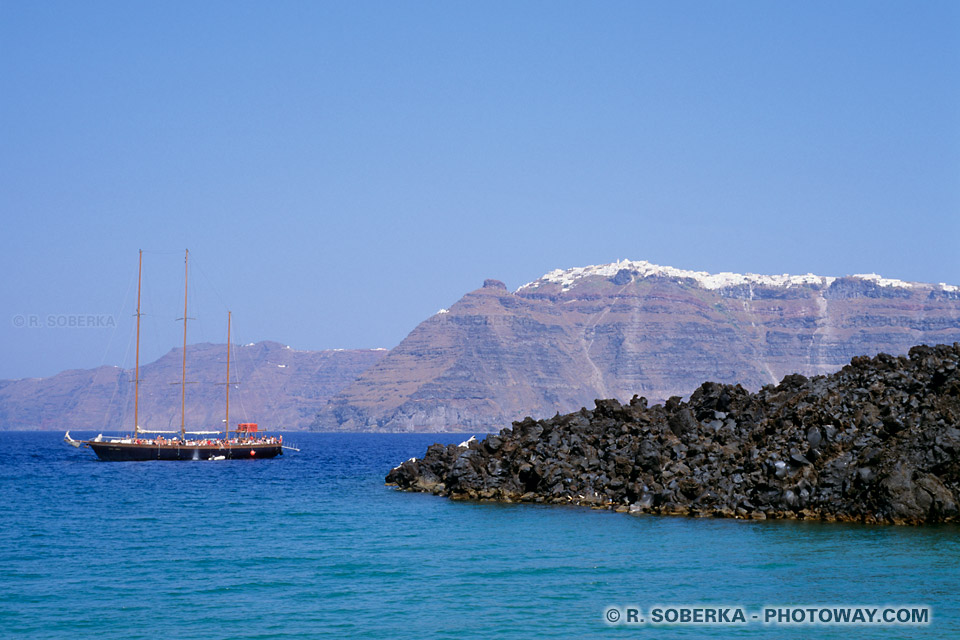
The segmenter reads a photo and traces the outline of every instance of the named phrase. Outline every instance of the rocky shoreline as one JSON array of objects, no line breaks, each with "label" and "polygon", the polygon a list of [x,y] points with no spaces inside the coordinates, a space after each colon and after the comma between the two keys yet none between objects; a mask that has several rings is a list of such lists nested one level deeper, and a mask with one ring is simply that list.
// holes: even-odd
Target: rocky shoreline
[{"label": "rocky shoreline", "polygon": [[596,407],[544,420],[525,419],[483,440],[454,445],[431,445],[424,456],[404,462],[387,475],[386,482],[403,490],[426,492],[450,498],[580,505],[625,512],[758,519],[779,518],[902,524],[957,522],[960,512],[960,344],[913,347],[907,356],[856,357],[838,373],[810,378],[794,374],[753,394],[738,386],[706,382],[685,403],[678,397],[648,408],[646,399],[635,396],[626,406],[615,400],[596,400]]}]

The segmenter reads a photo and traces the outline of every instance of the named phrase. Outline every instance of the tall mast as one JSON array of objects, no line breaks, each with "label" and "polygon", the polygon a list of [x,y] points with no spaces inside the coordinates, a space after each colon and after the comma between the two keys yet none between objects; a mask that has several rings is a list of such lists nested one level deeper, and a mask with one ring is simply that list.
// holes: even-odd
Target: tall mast
[{"label": "tall mast", "polygon": [[226,390],[226,405],[225,428],[225,440],[229,442],[229,407],[230,373],[230,361],[231,339],[231,312],[228,310],[228,330],[227,353],[227,367]]},{"label": "tall mast", "polygon": [[140,308],[141,279],[142,275],[142,248],[139,252],[138,277],[138,289],[136,315],[137,319],[136,328],[136,345],[135,368],[135,421],[134,438],[137,437],[139,428],[138,413],[138,394],[139,372],[139,349],[140,327],[140,319],[141,315]]},{"label": "tall mast", "polygon": [[185,442],[185,388],[186,382],[185,373],[186,351],[187,323],[187,289],[188,267],[189,250],[185,250],[185,283],[184,300],[183,331],[182,375],[182,380],[181,385],[182,389],[181,408],[181,439]]}]

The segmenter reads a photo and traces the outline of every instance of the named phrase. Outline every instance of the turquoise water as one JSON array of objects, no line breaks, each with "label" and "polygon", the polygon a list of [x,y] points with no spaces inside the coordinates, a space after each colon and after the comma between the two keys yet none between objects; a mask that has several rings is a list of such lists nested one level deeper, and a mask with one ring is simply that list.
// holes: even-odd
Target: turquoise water
[{"label": "turquoise water", "polygon": [[[0,433],[3,461],[0,472],[0,637],[59,638],[318,638],[806,637],[953,638],[960,636],[960,531],[955,527],[911,528],[631,516],[579,508],[465,503],[384,488],[383,477],[390,468],[436,442],[459,442],[464,436],[289,434],[303,451],[264,461],[101,463],[89,451],[63,446],[60,434]],[[669,626],[609,627],[602,620],[609,605],[656,605],[737,605],[758,610],[765,605],[930,605],[933,621],[922,627]]]}]

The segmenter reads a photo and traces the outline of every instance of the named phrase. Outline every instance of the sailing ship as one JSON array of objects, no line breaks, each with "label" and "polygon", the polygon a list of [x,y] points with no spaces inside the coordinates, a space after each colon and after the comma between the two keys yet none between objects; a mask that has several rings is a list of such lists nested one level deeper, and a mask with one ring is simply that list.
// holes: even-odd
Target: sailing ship
[{"label": "sailing ship", "polygon": [[187,431],[185,418],[187,311],[187,279],[189,267],[189,250],[185,254],[185,272],[181,393],[181,418],[179,431],[164,431],[144,429],[139,425],[139,383],[140,299],[142,272],[142,249],[139,253],[136,323],[136,347],[134,381],[134,426],[132,434],[114,438],[105,438],[101,435],[89,440],[76,440],[66,431],[64,441],[75,447],[90,447],[101,460],[112,461],[253,459],[272,458],[282,455],[284,447],[281,436],[270,436],[260,431],[256,423],[239,423],[231,436],[229,410],[230,380],[231,321],[233,315],[228,311],[227,336],[227,368],[224,430]]}]

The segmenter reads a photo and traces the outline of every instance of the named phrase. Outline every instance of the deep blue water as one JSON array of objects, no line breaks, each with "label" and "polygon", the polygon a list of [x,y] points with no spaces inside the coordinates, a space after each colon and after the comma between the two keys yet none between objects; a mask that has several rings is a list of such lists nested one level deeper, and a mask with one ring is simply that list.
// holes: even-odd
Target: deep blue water
[{"label": "deep blue water", "polygon": [[[288,434],[303,451],[264,461],[99,463],[91,451],[62,445],[61,434],[0,433],[0,637],[61,638],[298,638],[807,637],[954,638],[960,636],[960,534],[958,527],[912,528],[632,516],[580,508],[467,503],[396,491],[382,484],[387,470],[437,441],[460,442],[459,435],[382,435]],[[762,626],[608,627],[601,618],[608,605],[736,605],[758,610],[765,605],[928,605],[934,608],[932,624],[921,627]]]}]

